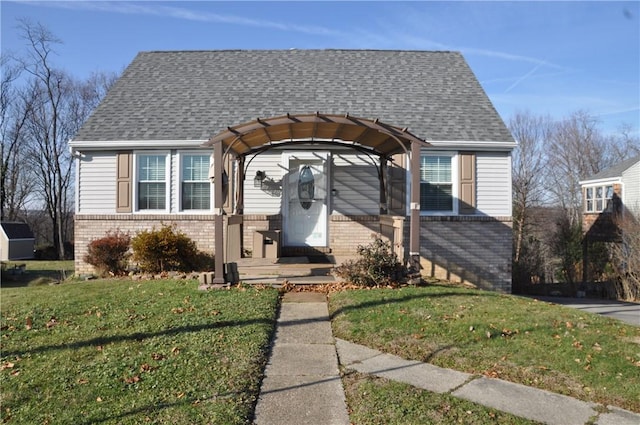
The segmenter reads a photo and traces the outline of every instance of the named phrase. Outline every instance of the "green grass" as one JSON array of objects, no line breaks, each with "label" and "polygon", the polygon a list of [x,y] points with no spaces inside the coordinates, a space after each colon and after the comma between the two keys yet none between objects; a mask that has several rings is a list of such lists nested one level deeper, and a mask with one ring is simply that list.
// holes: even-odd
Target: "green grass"
[{"label": "green grass", "polygon": [[517,425],[534,424],[538,423],[445,394],[438,394],[416,388],[409,385],[357,373],[350,373],[343,378],[347,401],[351,409],[350,418],[352,423],[360,425],[422,425],[437,424],[441,425],[456,424],[500,424]]},{"label": "green grass", "polygon": [[331,294],[330,299],[334,336],[358,343],[409,359],[428,362],[439,366],[524,384],[589,401],[617,406],[640,413],[640,328],[586,312],[524,298],[458,287],[433,285],[429,287],[346,291]]},{"label": "green grass", "polygon": [[[74,272],[74,264],[73,260],[58,261],[38,260],[30,260],[26,261],[14,261],[2,262],[2,275],[1,286],[5,288],[11,287],[30,286],[39,286],[59,283],[73,276]],[[25,265],[23,273],[16,273],[16,266]]]},{"label": "green grass", "polygon": [[142,283],[122,280],[88,282],[21,288],[2,288],[1,293],[2,356],[0,362],[0,384],[2,388],[2,421],[19,424],[51,423],[86,424],[178,423],[201,424],[215,423],[244,424],[251,420],[274,326],[278,302],[277,290],[235,289],[225,291],[199,292],[195,281],[154,281]]}]

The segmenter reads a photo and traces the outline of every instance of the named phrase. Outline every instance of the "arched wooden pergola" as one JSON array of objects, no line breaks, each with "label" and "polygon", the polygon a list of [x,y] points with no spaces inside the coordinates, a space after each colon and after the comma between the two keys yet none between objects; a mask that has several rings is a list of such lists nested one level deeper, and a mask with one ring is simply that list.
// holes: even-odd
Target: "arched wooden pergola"
[{"label": "arched wooden pergola", "polygon": [[[258,154],[270,149],[296,144],[324,144],[344,146],[379,157],[380,163],[380,192],[381,214],[385,214],[386,210],[383,206],[386,202],[385,182],[384,168],[393,155],[400,153],[408,153],[410,158],[410,226],[409,259],[410,267],[419,270],[420,166],[420,149],[431,144],[409,132],[407,128],[402,128],[385,123],[377,119],[367,119],[348,115],[324,114],[317,112],[313,114],[290,114],[268,118],[257,118],[252,121],[227,128],[211,138],[202,146],[214,148],[214,168],[213,173],[214,183],[223,181],[225,156],[232,155],[237,158],[239,175],[244,176],[244,159],[248,156]],[[224,237],[224,201],[223,184],[214,184],[215,230],[215,276],[212,284],[225,284],[224,267]],[[244,179],[240,177],[237,192],[236,214],[243,214],[243,185]]]}]

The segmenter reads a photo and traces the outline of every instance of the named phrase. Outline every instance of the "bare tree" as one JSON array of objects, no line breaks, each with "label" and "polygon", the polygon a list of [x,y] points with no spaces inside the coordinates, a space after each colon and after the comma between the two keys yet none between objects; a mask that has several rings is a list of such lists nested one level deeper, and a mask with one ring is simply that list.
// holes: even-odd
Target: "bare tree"
[{"label": "bare tree", "polygon": [[616,223],[619,230],[620,240],[610,244],[612,271],[615,282],[614,286],[616,293],[616,298],[632,301],[640,300],[640,223],[636,217],[640,217],[640,210],[636,209],[627,209],[622,215],[617,218]]},{"label": "bare tree", "polygon": [[527,229],[531,224],[532,217],[530,213],[533,207],[540,206],[544,199],[544,177],[546,170],[547,159],[544,154],[545,144],[550,135],[552,121],[549,117],[535,116],[528,112],[518,112],[509,120],[509,129],[518,143],[518,147],[514,150],[512,161],[514,225],[515,229],[514,242],[514,260],[517,264],[520,260],[523,242],[527,236]]},{"label": "bare tree", "polygon": [[18,221],[20,213],[23,209],[28,196],[32,193],[33,186],[32,180],[28,175],[28,171],[24,163],[24,153],[26,145],[24,138],[25,134],[25,126],[31,107],[29,94],[15,86],[21,71],[7,55],[1,57],[2,78],[0,82],[0,135],[2,142],[0,149],[1,156],[0,171],[0,220]]},{"label": "bare tree", "polygon": [[553,196],[552,202],[566,211],[569,225],[573,225],[579,222],[581,210],[581,194],[579,181],[602,170],[611,163],[608,157],[606,140],[597,127],[598,122],[596,118],[584,111],[577,111],[568,118],[555,124],[547,149],[549,163],[548,184],[549,193]]},{"label": "bare tree", "polygon": [[524,280],[542,281],[546,278],[558,277],[567,282],[576,282],[580,279],[582,239],[581,225],[582,199],[579,181],[639,152],[640,144],[637,138],[631,137],[629,129],[623,127],[618,135],[606,136],[600,131],[597,119],[585,111],[577,111],[564,120],[552,122],[550,118],[519,112],[509,121],[509,127],[518,144],[512,156],[514,237],[514,281]]},{"label": "bare tree", "polygon": [[67,73],[55,67],[52,60],[55,53],[54,46],[62,42],[45,27],[22,19],[19,25],[22,37],[28,44],[27,55],[19,60],[28,78],[26,84],[30,105],[24,125],[24,138],[28,139],[28,162],[33,169],[39,198],[50,219],[52,226],[52,241],[59,258],[64,258],[65,252],[64,248],[73,208],[72,190],[73,172],[73,160],[67,144],[99,102],[115,79],[115,74],[96,73],[86,81],[77,81]]}]

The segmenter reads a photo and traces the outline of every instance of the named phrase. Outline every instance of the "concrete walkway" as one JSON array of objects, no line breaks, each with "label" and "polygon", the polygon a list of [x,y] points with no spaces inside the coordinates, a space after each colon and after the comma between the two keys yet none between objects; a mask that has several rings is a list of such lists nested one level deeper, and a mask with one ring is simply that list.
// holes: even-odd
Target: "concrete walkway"
[{"label": "concrete walkway", "polygon": [[502,380],[473,375],[420,362],[407,360],[343,340],[333,338],[325,295],[316,293],[286,293],[283,300],[269,362],[266,369],[255,414],[255,425],[315,424],[350,424],[337,359],[344,368],[408,384],[432,392],[448,394],[525,418],[553,425],[589,424],[606,425],[640,425],[640,414],[609,406],[604,406]]},{"label": "concrete walkway", "polygon": [[[401,382],[436,393],[445,393],[521,417],[553,425],[589,424],[608,425],[640,425],[640,414],[631,412],[608,405],[608,413],[597,413],[603,410],[601,405],[582,401],[569,397],[497,379],[482,377],[439,367],[429,364],[407,360],[359,345],[338,339],[336,345],[341,365],[345,368],[395,381]],[[590,422],[593,418],[597,418],[594,422]]]},{"label": "concrete walkway", "polygon": [[640,304],[636,303],[613,300],[598,299],[580,298],[555,297],[545,296],[527,296],[530,298],[534,298],[539,300],[562,305],[605,316],[614,318],[632,325],[640,326]]},{"label": "concrete walkway", "polygon": [[349,425],[349,418],[339,370],[335,344],[332,334],[325,294],[308,292],[294,293],[285,293],[276,327],[275,336],[256,408],[254,423],[258,425],[285,425],[289,424],[330,425]]}]

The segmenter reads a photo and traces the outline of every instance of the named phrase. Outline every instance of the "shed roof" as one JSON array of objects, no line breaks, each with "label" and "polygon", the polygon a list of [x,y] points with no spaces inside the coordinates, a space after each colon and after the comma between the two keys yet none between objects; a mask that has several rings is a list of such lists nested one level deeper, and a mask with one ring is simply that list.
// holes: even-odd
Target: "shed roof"
[{"label": "shed roof", "polygon": [[0,225],[3,231],[9,240],[22,239],[34,239],[34,235],[31,230],[27,223],[23,223],[15,222],[1,222]]},{"label": "shed roof", "polygon": [[420,139],[440,141],[472,141],[513,142],[512,136],[461,54],[457,52],[427,51],[341,50],[222,50],[218,51],[159,51],[139,53],[76,136],[74,141],[207,140],[233,126],[263,118],[308,114],[318,111],[327,115],[350,115],[372,120],[376,119],[399,128],[404,128]]}]

